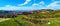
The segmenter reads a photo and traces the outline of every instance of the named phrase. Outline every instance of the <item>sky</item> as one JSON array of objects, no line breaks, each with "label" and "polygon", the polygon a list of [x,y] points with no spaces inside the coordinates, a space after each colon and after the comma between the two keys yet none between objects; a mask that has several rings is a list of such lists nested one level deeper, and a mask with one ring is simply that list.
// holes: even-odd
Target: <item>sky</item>
[{"label": "sky", "polygon": [[55,10],[60,9],[60,0],[0,0],[0,10],[34,10],[47,9],[54,9]]}]

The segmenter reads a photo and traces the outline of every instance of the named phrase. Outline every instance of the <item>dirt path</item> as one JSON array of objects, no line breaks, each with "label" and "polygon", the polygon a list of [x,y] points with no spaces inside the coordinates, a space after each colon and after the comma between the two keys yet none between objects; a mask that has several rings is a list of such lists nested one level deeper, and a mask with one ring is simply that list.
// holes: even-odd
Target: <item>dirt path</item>
[{"label": "dirt path", "polygon": [[2,22],[6,20],[9,20],[11,18],[0,18],[0,22]]}]

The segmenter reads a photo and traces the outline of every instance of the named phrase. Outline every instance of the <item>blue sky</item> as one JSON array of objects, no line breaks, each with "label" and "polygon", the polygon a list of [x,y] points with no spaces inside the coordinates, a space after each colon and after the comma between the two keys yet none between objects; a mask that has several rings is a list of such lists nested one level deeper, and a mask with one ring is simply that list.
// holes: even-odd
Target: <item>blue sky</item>
[{"label": "blue sky", "polygon": [[60,0],[0,0],[0,10],[33,10],[46,9],[56,9],[54,10],[59,9],[60,9]]}]

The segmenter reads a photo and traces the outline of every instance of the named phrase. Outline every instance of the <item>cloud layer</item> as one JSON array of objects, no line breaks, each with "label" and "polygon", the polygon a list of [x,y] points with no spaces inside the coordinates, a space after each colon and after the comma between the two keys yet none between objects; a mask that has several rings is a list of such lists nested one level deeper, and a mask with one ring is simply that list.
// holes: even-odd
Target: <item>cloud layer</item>
[{"label": "cloud layer", "polygon": [[[44,3],[46,2],[42,1],[39,3],[38,4],[34,3],[30,6],[28,7],[22,6],[27,4],[32,0],[27,0],[22,4],[18,4],[18,6],[7,5],[3,7],[0,7],[0,10],[34,10],[45,9],[49,9],[47,8],[54,9],[60,9],[60,1],[55,1],[49,4],[50,5],[43,6],[46,4]],[[21,5],[21,6],[20,7],[20,5]]]},{"label": "cloud layer", "polygon": [[36,5],[35,3],[31,5],[34,6],[40,6],[45,4],[44,1],[42,1],[37,4]]},{"label": "cloud layer", "polygon": [[47,8],[54,9],[60,9],[60,1],[56,1],[52,3],[48,5],[47,4]]},{"label": "cloud layer", "polygon": [[19,5],[24,5],[28,4],[31,0],[27,0],[22,4]]}]

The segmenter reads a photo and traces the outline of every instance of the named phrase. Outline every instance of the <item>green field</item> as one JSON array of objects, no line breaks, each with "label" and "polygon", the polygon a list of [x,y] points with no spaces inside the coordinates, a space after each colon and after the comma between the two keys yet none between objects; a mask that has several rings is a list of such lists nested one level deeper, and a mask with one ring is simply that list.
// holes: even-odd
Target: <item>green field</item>
[{"label": "green field", "polygon": [[[22,20],[23,16],[19,15],[19,16],[15,18],[11,18],[10,20],[7,20],[3,22],[0,22],[0,26],[30,26],[30,24]],[[16,22],[14,21],[18,21],[18,23]]]},{"label": "green field", "polygon": [[[16,18],[12,18],[9,20],[2,22],[0,22],[0,26],[31,26],[29,23],[22,20],[23,16],[19,15],[21,16],[19,16]],[[50,24],[49,25],[48,23],[44,25],[47,26],[60,26],[60,18],[50,18],[49,20]],[[21,24],[16,23],[15,20],[16,20]]]},{"label": "green field", "polygon": [[[47,12],[43,14],[44,13],[38,12],[40,13],[35,13],[27,15],[19,15],[15,18],[11,18],[10,20],[5,20],[7,21],[0,22],[0,26],[60,26],[60,11],[56,11],[52,12]],[[49,21],[47,22],[45,22],[45,21]],[[40,21],[41,19],[41,23]],[[43,23],[43,19],[44,21]]]}]

